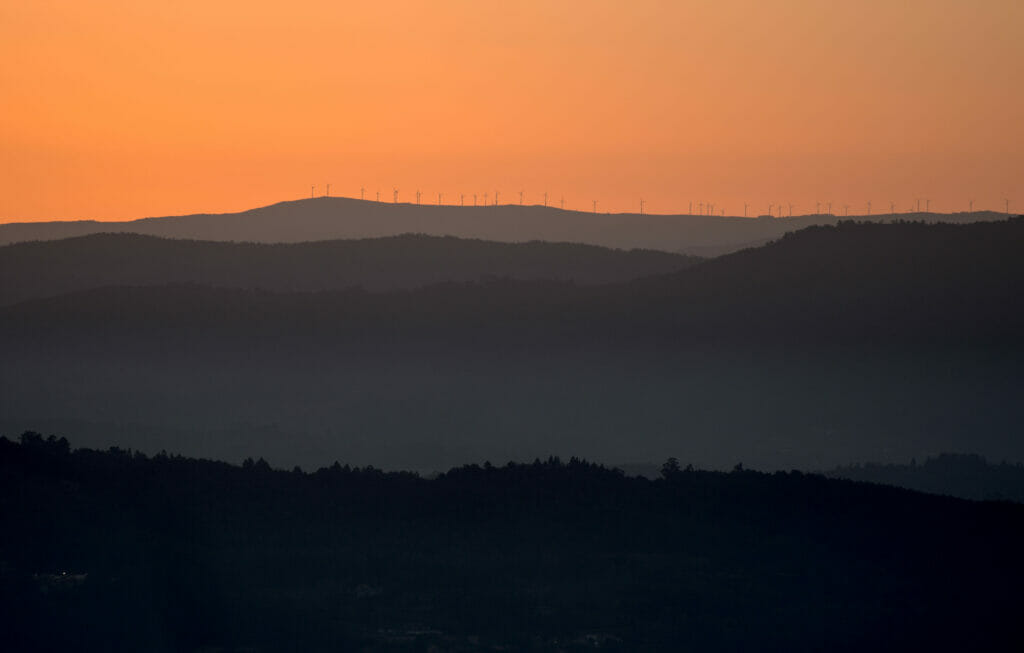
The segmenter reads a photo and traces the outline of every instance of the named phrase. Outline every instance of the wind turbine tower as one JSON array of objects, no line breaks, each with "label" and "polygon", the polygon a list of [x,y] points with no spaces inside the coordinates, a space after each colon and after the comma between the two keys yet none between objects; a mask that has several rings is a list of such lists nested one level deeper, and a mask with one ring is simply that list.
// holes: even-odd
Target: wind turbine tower
[{"label": "wind turbine tower", "polygon": [[315,196],[315,185],[311,185],[311,198],[314,198]]},{"label": "wind turbine tower", "polygon": [[872,209],[872,202],[869,200],[867,203],[867,215],[871,217]]},{"label": "wind turbine tower", "polygon": [[520,191],[519,192],[519,204],[522,205],[523,205],[523,196],[524,194],[522,190]]},{"label": "wind turbine tower", "polygon": [[791,202],[789,205],[788,203],[788,211],[789,209],[788,217],[792,217],[792,211],[794,206]]},{"label": "wind turbine tower", "polygon": [[640,201],[640,216],[644,215],[644,206],[645,202],[643,198],[641,198]]},{"label": "wind turbine tower", "polygon": [[393,203],[397,203],[398,201],[398,196],[399,192],[397,188],[393,189]]},{"label": "wind turbine tower", "polygon": [[496,190],[495,193],[495,198],[494,205],[497,206],[498,206],[499,198],[499,191]]},{"label": "wind turbine tower", "polygon": [[417,189],[415,193],[416,201],[417,205],[421,204],[420,203],[421,198],[421,194],[420,190]]},{"label": "wind turbine tower", "polygon": [[366,188],[362,187],[360,189],[360,199],[362,200],[364,199],[365,189]]},{"label": "wind turbine tower", "polygon": [[329,197],[330,195],[330,184],[326,184],[326,196]]},{"label": "wind turbine tower", "polygon": [[548,195],[549,194],[545,191],[543,195],[543,206],[546,207],[547,205]]},{"label": "wind turbine tower", "polygon": [[595,213],[596,215],[597,200],[592,200],[593,206],[593,213]]}]

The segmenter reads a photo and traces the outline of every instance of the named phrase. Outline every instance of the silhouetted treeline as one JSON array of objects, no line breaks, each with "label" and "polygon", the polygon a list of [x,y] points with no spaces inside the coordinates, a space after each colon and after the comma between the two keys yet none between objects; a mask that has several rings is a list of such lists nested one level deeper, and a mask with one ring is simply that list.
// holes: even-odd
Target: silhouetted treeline
[{"label": "silhouetted treeline", "polygon": [[1012,464],[1004,461],[998,464],[989,463],[984,457],[974,454],[959,454],[946,453],[933,457],[928,457],[923,463],[895,464],[868,463],[837,467],[823,473],[829,477],[892,485],[927,492],[977,500],[1006,500],[1024,503],[1024,466],[1020,462]]},{"label": "silhouetted treeline", "polygon": [[573,281],[579,284],[608,283],[679,270],[700,259],[657,251],[622,251],[578,244],[533,242],[514,244],[418,235],[359,240],[340,240],[287,244],[264,244],[174,240],[140,235],[107,233],[55,241],[29,242],[0,247],[0,305],[105,286],[145,286],[188,282],[217,287],[259,289],[284,292],[338,290],[360,287],[372,291],[419,287],[442,282],[478,281],[487,277]]},{"label": "silhouetted treeline", "polygon": [[976,503],[794,472],[763,474],[737,467],[732,473],[700,472],[670,461],[658,481],[636,478],[576,459],[459,467],[430,480],[409,474],[333,465],[312,472],[275,470],[261,459],[238,466],[162,454],[151,457],[125,450],[71,450],[66,440],[26,432],[19,444],[0,438],[0,608],[5,620],[5,643],[13,650],[427,650],[490,650],[499,645],[516,650],[824,650],[1011,650],[1019,642],[1020,584],[1024,577],[1024,505]]}]

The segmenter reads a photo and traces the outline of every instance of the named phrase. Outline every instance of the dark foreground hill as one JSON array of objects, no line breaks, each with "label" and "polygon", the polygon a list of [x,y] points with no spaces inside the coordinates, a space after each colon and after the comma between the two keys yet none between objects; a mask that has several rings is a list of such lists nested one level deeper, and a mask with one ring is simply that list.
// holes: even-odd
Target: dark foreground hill
[{"label": "dark foreground hill", "polygon": [[[118,222],[80,221],[0,224],[0,244],[26,241],[59,239],[103,232],[126,232],[173,238],[221,241],[246,241],[270,243],[369,238],[418,233],[505,242],[545,241],[550,242],[575,242],[622,249],[655,249],[709,257],[760,244],[806,226],[834,224],[841,219],[833,215],[809,215],[781,219],[690,215],[612,214],[562,210],[550,207],[509,205],[471,207],[381,203],[344,198],[323,197],[278,203],[238,213],[158,217]],[[1004,214],[990,212],[942,214],[930,213],[883,215],[863,219],[890,220],[894,218],[950,222],[971,222],[1004,219]]]},{"label": "dark foreground hill", "polygon": [[969,225],[854,224],[808,229],[764,247],[710,260],[683,271],[622,284],[584,287],[568,283],[496,281],[480,284],[444,284],[403,292],[270,293],[186,285],[146,288],[104,288],[0,308],[0,429],[58,429],[91,446],[126,445],[152,453],[163,448],[234,461],[260,453],[282,464],[318,465],[333,459],[423,470],[442,469],[467,459],[521,460],[552,452],[614,463],[662,459],[674,453],[706,466],[726,467],[740,460],[760,468],[826,469],[858,460],[904,461],[941,452],[975,452],[994,460],[1024,461],[1022,381],[1024,306],[1019,300],[1024,281],[1024,220]]},{"label": "dark foreground hill", "polygon": [[690,266],[700,259],[654,251],[621,251],[585,245],[535,242],[515,244],[415,235],[350,241],[338,240],[276,245],[177,240],[130,234],[100,234],[53,241],[29,242],[0,247],[0,304],[112,285],[140,286],[190,282],[209,286],[287,291],[323,291],[359,287],[372,291],[412,288],[443,282],[479,281],[483,277],[522,279],[568,280],[580,284],[609,283],[675,271]]},{"label": "dark foreground hill", "polygon": [[261,460],[241,467],[162,454],[151,458],[127,451],[70,451],[66,442],[25,434],[20,445],[0,439],[0,609],[10,650],[201,651],[359,650],[706,651],[1013,651],[1019,646],[1020,587],[1024,579],[1024,507],[1014,504],[976,503],[797,473],[675,471],[654,482],[577,461],[455,468],[433,480],[334,464],[313,473],[274,471]]}]

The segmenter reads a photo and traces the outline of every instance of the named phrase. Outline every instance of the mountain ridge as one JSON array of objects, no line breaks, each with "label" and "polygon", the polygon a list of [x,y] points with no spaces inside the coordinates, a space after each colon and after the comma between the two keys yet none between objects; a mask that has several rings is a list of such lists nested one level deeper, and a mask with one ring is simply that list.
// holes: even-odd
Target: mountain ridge
[{"label": "mountain ridge", "polygon": [[[86,221],[16,222],[0,224],[0,245],[31,240],[47,240],[99,232],[124,232],[204,240],[277,242],[379,237],[411,232],[504,242],[543,241],[572,242],[624,249],[638,248],[703,255],[717,255],[778,238],[784,233],[815,224],[835,224],[844,217],[820,214],[771,219],[679,214],[594,213],[534,205],[443,206],[377,202],[349,198],[321,197],[286,201],[233,213],[149,217],[130,221]],[[1003,213],[980,212],[950,214],[922,213],[868,216],[858,218],[882,221],[894,219],[923,219],[929,221],[970,222],[1003,219]]]}]

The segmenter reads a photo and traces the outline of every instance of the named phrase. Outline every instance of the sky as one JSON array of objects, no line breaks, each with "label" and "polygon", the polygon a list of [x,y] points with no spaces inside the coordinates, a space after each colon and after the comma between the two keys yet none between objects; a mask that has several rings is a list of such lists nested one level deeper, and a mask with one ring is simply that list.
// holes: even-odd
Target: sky
[{"label": "sky", "polygon": [[1024,2],[1013,0],[535,0],[222,1],[0,0],[0,222],[63,219],[128,219],[157,215],[236,211],[331,190],[331,195],[389,199],[397,187],[400,199],[456,204],[500,192],[500,202],[547,203],[588,210],[638,212],[685,213],[702,202],[733,215],[766,213],[769,203],[806,214],[832,201],[834,213],[888,212],[909,210],[919,198],[937,212],[976,209],[1024,209]]}]

